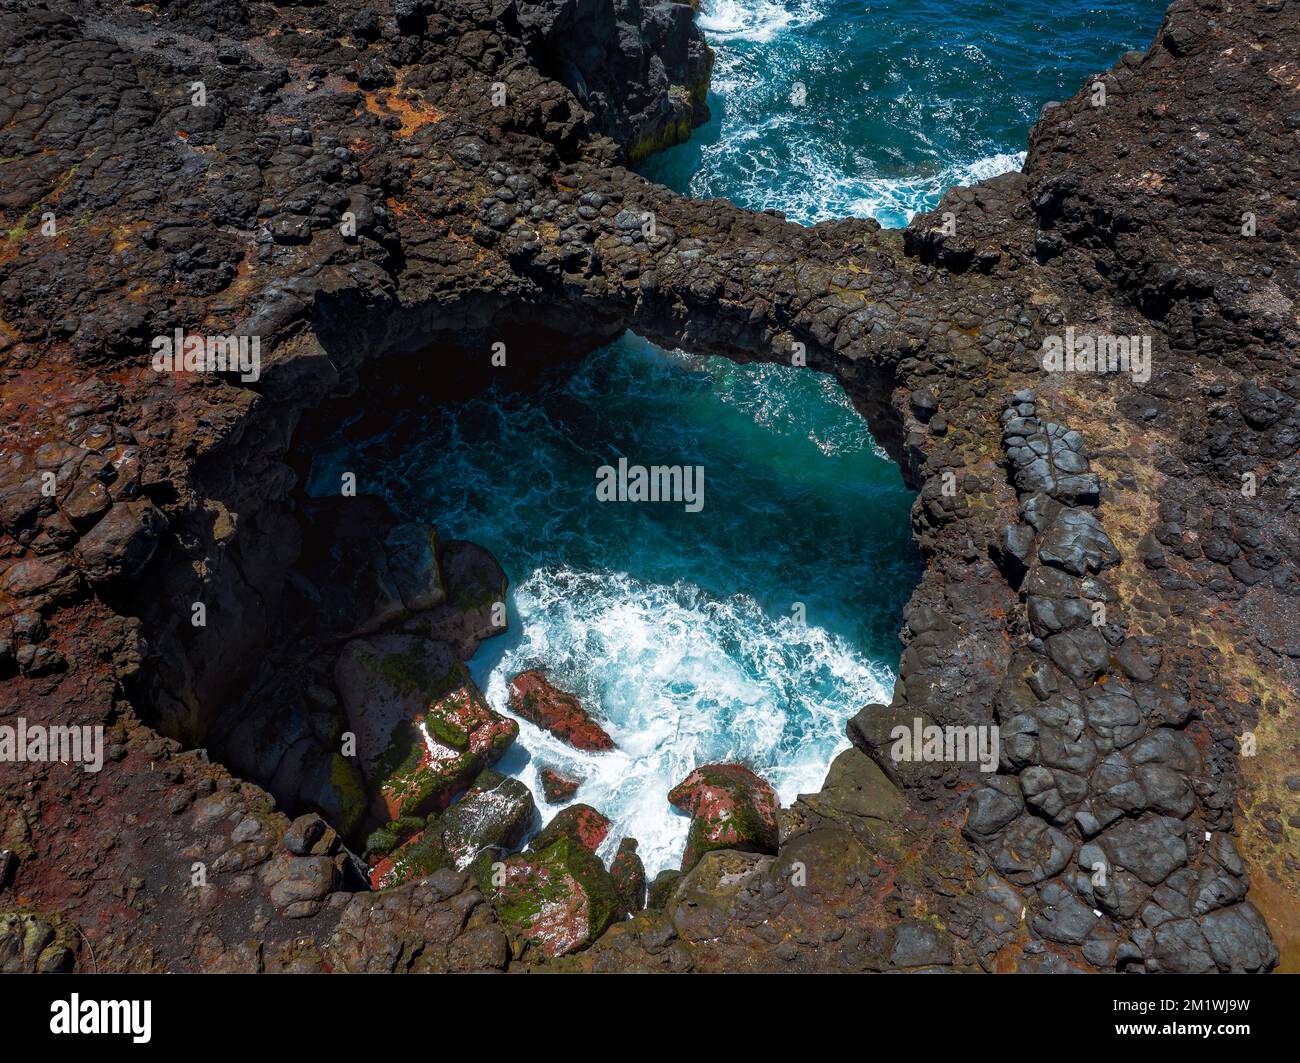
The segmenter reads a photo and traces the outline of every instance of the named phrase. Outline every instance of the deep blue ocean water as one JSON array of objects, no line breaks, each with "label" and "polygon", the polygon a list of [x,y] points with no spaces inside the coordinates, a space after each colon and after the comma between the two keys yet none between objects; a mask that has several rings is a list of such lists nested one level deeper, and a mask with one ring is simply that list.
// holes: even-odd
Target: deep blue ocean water
[{"label": "deep blue ocean water", "polygon": [[1167,5],[1161,0],[702,0],[697,17],[717,55],[709,102],[714,117],[684,144],[647,159],[641,171],[653,180],[696,196],[726,198],[749,209],[777,209],[804,224],[846,215],[874,217],[887,227],[904,226],[914,213],[934,207],[944,190],[1020,167],[1027,133],[1045,102],[1071,97],[1090,77],[1112,65],[1125,50],[1148,47]]},{"label": "deep blue ocean water", "polygon": [[[605,754],[578,753],[527,722],[501,767],[528,782],[548,819],[537,771],[553,765],[586,778],[578,797],[614,819],[606,857],[626,833],[637,837],[649,874],[678,864],[689,822],[667,805],[666,792],[700,763],[743,760],[770,780],[784,802],[819,787],[832,756],[846,745],[844,722],[864,704],[891,696],[901,610],[921,571],[909,532],[910,493],[836,383],[824,375],[778,366],[747,366],[660,349],[629,334],[573,367],[562,366],[529,395],[493,393],[453,407],[431,408],[366,439],[344,432],[317,456],[310,488],[336,490],[339,470],[357,472],[359,490],[383,494],[406,518],[435,522],[444,538],[470,538],[494,551],[510,578],[509,634],[485,643],[470,666],[494,707],[505,711],[507,682],[520,669],[543,666],[602,720],[619,747]],[[786,212],[801,223],[851,212],[899,225],[949,187],[1017,165],[1029,125],[1044,101],[1072,94],[1087,76],[1153,35],[1163,5],[1152,0],[1095,3],[845,2],[838,0],[702,0],[700,19],[717,52],[712,122],[688,144],[649,160],[644,172],[680,190]],[[631,464],[702,466],[704,508],[694,513],[679,504],[597,501],[597,469],[624,456]],[[788,104],[795,81],[804,83],[804,104]]]}]

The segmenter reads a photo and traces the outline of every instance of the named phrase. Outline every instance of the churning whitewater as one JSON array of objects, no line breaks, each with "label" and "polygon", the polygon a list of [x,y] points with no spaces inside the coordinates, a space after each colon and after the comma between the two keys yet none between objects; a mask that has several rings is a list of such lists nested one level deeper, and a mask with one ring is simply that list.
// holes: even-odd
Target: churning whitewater
[{"label": "churning whitewater", "polygon": [[647,583],[623,573],[591,572],[560,566],[537,569],[515,592],[512,602],[523,637],[476,675],[493,707],[505,712],[508,679],[519,672],[543,663],[555,681],[595,709],[618,748],[604,753],[582,753],[523,720],[520,740],[498,767],[521,778],[543,802],[538,770],[547,765],[584,780],[578,798],[605,812],[615,824],[600,854],[611,859],[621,836],[634,836],[649,873],[679,864],[690,820],[669,808],[665,794],[699,765],[736,761],[757,767],[785,802],[819,788],[832,755],[845,745],[844,720],[857,706],[888,696],[894,678],[883,662],[873,662],[839,636],[788,617],[770,617],[749,594],[716,597],[691,582]]},{"label": "churning whitewater", "polygon": [[1127,48],[1144,45],[1160,0],[1102,0],[1065,9],[1033,0],[700,0],[697,21],[717,54],[709,98],[713,118],[684,144],[650,157],[641,168],[645,175],[678,191],[703,198],[723,197],[752,210],[776,209],[803,225],[844,216],[872,217],[887,227],[903,227],[919,212],[932,209],[949,187],[976,182],[1023,166],[1025,134],[1046,101],[1065,98]]},{"label": "churning whitewater", "polygon": [[[551,767],[584,779],[576,799],[596,807],[613,821],[604,856],[630,834],[651,874],[679,864],[689,821],[668,805],[666,793],[699,764],[741,760],[768,778],[784,802],[818,788],[834,753],[845,746],[844,722],[864,704],[890,697],[898,617],[920,569],[907,529],[911,496],[834,380],[819,374],[774,365],[742,367],[723,360],[670,353],[629,335],[573,366],[561,366],[528,395],[493,393],[359,439],[340,439],[338,450],[317,457],[312,490],[328,493],[346,468],[408,518],[436,522],[443,538],[471,538],[494,552],[510,578],[508,633],[484,642],[470,668],[494,709],[508,714],[508,681],[521,670],[545,668],[554,684],[575,694],[616,741],[612,752],[579,752],[528,721],[499,768],[529,784],[545,820],[554,814],[538,782],[540,768]],[[699,466],[708,480],[704,506],[598,501],[596,472],[625,458],[632,464]]]}]

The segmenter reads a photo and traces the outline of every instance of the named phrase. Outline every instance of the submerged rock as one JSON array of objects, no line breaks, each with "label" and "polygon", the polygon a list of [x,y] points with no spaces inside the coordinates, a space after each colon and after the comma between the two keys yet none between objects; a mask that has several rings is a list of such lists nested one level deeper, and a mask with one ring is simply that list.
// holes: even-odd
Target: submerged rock
[{"label": "submerged rock", "polygon": [[576,748],[589,751],[600,751],[614,748],[614,741],[581,705],[576,697],[558,689],[548,681],[540,670],[530,670],[514,676],[510,684],[509,704],[511,711],[553,734]]},{"label": "submerged rock", "polygon": [[581,786],[581,780],[569,777],[552,768],[543,768],[540,772],[540,779],[543,791],[548,801],[554,804],[562,803],[573,797]]},{"label": "submerged rock", "polygon": [[722,764],[699,767],[667,794],[670,803],[693,817],[681,866],[683,871],[689,871],[706,852],[721,849],[734,849],[748,852],[773,854],[777,851],[778,839],[777,814],[779,803],[771,785],[741,764]]}]

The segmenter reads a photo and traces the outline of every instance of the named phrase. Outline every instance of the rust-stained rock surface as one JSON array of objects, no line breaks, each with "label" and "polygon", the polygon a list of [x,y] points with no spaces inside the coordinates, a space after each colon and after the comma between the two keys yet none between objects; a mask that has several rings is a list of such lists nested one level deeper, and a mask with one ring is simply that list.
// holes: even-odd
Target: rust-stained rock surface
[{"label": "rust-stained rock surface", "polygon": [[577,749],[592,751],[600,751],[614,748],[615,742],[583,707],[575,696],[557,688],[539,670],[530,670],[512,677],[509,691],[509,706],[511,711],[554,735]]}]

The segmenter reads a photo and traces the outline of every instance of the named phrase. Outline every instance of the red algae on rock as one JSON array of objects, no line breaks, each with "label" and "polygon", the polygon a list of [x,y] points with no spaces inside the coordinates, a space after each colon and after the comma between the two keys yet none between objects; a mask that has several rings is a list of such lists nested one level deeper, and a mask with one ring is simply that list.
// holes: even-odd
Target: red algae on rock
[{"label": "red algae on rock", "polygon": [[779,803],[771,785],[741,764],[705,765],[690,773],[685,780],[669,792],[668,801],[693,817],[681,866],[683,872],[692,868],[706,852],[718,849],[732,849],[760,853],[776,853],[778,838],[777,815]]},{"label": "red algae on rock", "polygon": [[481,888],[491,900],[503,924],[541,958],[552,959],[583,948],[608,927],[623,910],[620,892],[613,877],[594,853],[608,833],[610,821],[591,806],[576,805],[559,812],[535,838],[528,852],[507,858],[500,867],[479,871]]},{"label": "red algae on rock", "polygon": [[392,767],[384,773],[380,782],[381,797],[391,818],[445,808],[452,799],[467,788],[482,768],[496,762],[517,736],[518,724],[494,712],[467,676],[462,684],[431,704],[423,716],[414,722],[413,732],[395,733],[386,761]]},{"label": "red algae on rock", "polygon": [[558,689],[548,681],[541,670],[529,670],[515,676],[510,685],[509,706],[511,711],[555,735],[575,748],[587,751],[601,751],[615,748],[615,742],[581,705],[576,697]]},{"label": "red algae on rock", "polygon": [[547,767],[541,769],[539,776],[544,795],[548,801],[554,804],[560,804],[574,797],[581,785],[582,780],[569,777],[555,769]]}]

